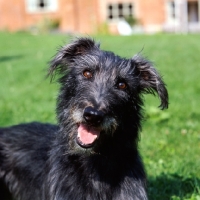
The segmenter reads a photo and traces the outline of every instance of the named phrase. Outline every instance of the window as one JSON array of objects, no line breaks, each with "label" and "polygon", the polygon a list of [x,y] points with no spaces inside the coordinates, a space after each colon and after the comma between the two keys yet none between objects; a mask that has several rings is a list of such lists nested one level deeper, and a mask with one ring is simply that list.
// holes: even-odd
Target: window
[{"label": "window", "polygon": [[172,1],[170,3],[170,14],[171,18],[175,18],[175,3],[176,2]]},{"label": "window", "polygon": [[198,2],[187,2],[187,6],[188,20],[189,23],[195,23],[199,22],[199,7]]},{"label": "window", "polygon": [[26,6],[27,12],[33,13],[40,12],[52,12],[57,10],[57,0],[26,0]]},{"label": "window", "polygon": [[167,21],[169,24],[173,24],[176,23],[177,19],[176,12],[176,6],[175,1],[167,1]]},{"label": "window", "polygon": [[133,7],[132,3],[119,3],[117,4],[108,4],[107,9],[107,14],[108,12],[107,18],[110,20],[116,19],[120,19],[128,17],[133,17]]}]

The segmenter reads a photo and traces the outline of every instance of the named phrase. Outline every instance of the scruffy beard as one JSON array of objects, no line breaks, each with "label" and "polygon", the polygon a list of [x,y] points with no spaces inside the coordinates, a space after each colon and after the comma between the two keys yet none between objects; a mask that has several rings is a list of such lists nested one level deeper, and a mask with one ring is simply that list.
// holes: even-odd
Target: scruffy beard
[{"label": "scruffy beard", "polygon": [[[83,109],[78,108],[74,108],[69,111],[68,109],[64,110],[64,113],[61,119],[66,118],[66,120],[61,120],[67,122],[62,128],[61,132],[63,132],[65,136],[66,136],[70,139],[68,141],[69,145],[69,149],[68,147],[66,154],[86,154],[84,155],[98,154],[97,148],[99,140],[101,140],[102,136],[107,136],[112,137],[118,126],[117,119],[111,116],[105,116],[101,123],[97,126],[96,126],[89,124],[84,120],[83,115]],[[97,134],[91,137],[95,137],[87,144],[84,144],[83,139],[83,133],[81,135],[81,131],[85,131],[85,135],[84,137],[88,137],[87,136],[87,134],[91,134],[98,131],[98,133]],[[65,134],[65,133],[69,133],[70,134]],[[83,129],[85,130],[80,130]]]}]

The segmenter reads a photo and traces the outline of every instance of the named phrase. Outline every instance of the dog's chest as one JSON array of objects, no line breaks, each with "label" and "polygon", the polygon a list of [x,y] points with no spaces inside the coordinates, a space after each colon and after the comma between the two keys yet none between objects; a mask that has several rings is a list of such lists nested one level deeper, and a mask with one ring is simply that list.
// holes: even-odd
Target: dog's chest
[{"label": "dog's chest", "polygon": [[[145,190],[144,186],[140,180],[136,180],[131,174],[134,173],[130,172],[121,171],[120,167],[116,165],[115,166],[100,162],[96,161],[97,162],[92,161],[93,165],[89,162],[84,162],[80,162],[73,160],[73,162],[68,165],[68,169],[64,172],[63,170],[63,176],[60,176],[57,181],[55,181],[57,185],[54,185],[54,192],[55,196],[52,199],[59,199],[62,195],[63,199],[72,199],[88,200],[92,199],[99,200],[120,200],[124,199],[128,200],[147,199]],[[125,175],[125,173],[130,175]],[[93,164],[96,163],[96,165]]]}]

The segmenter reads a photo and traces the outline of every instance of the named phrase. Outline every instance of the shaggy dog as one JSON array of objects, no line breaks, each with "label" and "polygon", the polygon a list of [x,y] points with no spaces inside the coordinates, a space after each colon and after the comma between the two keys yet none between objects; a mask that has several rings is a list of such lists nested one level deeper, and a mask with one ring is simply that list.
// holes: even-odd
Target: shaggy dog
[{"label": "shaggy dog", "polygon": [[53,76],[56,72],[59,76],[60,90],[57,102],[57,112],[58,126],[34,122],[0,129],[0,169],[1,195],[8,195],[5,185],[15,199],[20,200],[144,200],[148,199],[146,191],[146,174],[138,150],[138,137],[141,126],[143,100],[141,96],[145,93],[157,93],[161,101],[160,107],[163,109],[168,107],[168,94],[164,82],[154,67],[152,63],[138,55],[130,59],[122,58],[111,52],[100,50],[99,45],[89,38],[79,38],[60,49],[50,64],[49,74]]}]

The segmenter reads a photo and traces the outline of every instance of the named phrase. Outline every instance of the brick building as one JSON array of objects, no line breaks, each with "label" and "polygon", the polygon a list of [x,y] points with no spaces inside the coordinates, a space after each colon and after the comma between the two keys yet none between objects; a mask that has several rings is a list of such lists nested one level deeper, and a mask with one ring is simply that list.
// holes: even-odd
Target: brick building
[{"label": "brick building", "polygon": [[200,30],[200,0],[7,0],[9,1],[0,0],[0,30],[8,30],[13,31],[25,29],[32,27],[45,19],[49,19],[59,21],[59,30],[67,32],[77,32],[89,34],[95,32],[106,24],[107,28],[113,33],[117,33],[117,25],[122,18],[131,17],[137,19],[137,22],[141,30],[145,32],[154,32],[166,30],[167,31],[177,32],[198,31]]}]

